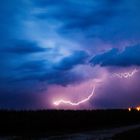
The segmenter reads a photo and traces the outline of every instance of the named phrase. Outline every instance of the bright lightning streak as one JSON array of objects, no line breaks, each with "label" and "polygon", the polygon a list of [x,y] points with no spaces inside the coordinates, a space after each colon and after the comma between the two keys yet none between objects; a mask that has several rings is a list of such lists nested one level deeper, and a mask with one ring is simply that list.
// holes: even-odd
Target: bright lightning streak
[{"label": "bright lightning streak", "polygon": [[90,101],[90,99],[93,95],[95,90],[95,86],[94,86],[90,95],[86,98],[78,102],[72,102],[68,100],[64,100],[62,99],[54,102],[53,104],[57,106],[61,104],[68,104],[73,106],[77,106],[88,101],[89,99]]},{"label": "bright lightning streak", "polygon": [[129,78],[133,76],[134,74],[138,72],[137,68],[136,70],[135,68],[134,70],[130,72],[120,73],[114,73],[115,78],[116,77],[123,78]]}]

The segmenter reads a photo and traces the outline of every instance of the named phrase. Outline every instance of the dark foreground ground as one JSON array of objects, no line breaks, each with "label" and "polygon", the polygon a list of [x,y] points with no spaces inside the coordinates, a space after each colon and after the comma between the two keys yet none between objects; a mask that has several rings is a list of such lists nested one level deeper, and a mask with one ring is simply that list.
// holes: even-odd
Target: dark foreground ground
[{"label": "dark foreground ground", "polygon": [[134,129],[127,131],[117,134],[111,138],[113,139],[111,140],[140,140],[140,127],[136,129]]},{"label": "dark foreground ground", "polygon": [[[12,136],[33,137],[37,138],[38,137],[43,137],[59,135],[67,134],[90,131],[114,128],[115,127],[119,127],[136,124],[140,124],[140,112],[133,109],[130,113],[128,110],[104,110],[82,111],[74,111],[54,110],[50,110],[44,111],[46,110],[38,111],[11,111],[1,110],[0,113],[0,137],[7,136]],[[123,137],[119,135],[115,135],[117,136],[113,138],[118,140],[118,137]],[[136,133],[140,132],[140,128],[134,131]],[[128,135],[127,133],[123,135]]]}]

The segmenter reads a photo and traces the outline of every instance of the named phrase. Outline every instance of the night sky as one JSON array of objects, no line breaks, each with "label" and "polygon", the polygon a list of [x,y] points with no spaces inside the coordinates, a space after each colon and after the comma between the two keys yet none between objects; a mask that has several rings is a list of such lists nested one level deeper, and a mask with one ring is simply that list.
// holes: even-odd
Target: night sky
[{"label": "night sky", "polygon": [[[0,108],[13,109],[88,109],[121,108],[134,107],[140,105],[140,22],[140,0],[0,0]],[[88,97],[92,90],[93,85],[95,89],[93,96],[86,102],[77,106],[62,104],[55,106],[53,102],[61,99],[73,102],[78,102]]]}]

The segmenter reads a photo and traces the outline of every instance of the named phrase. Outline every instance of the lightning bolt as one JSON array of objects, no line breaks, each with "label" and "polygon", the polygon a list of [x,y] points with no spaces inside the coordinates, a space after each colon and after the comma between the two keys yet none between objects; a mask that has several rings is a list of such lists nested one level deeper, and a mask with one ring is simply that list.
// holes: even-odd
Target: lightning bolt
[{"label": "lightning bolt", "polygon": [[134,74],[138,72],[137,68],[136,70],[135,68],[134,70],[130,72],[118,73],[114,73],[113,77],[114,75],[114,77],[123,78],[129,78],[133,76]]},{"label": "lightning bolt", "polygon": [[[53,103],[55,106],[59,106],[61,104],[65,104],[73,106],[77,106],[86,102],[89,101],[94,94],[95,89],[95,85],[94,85],[91,93],[88,97],[82,100],[77,102],[73,102],[69,100],[66,100],[62,99],[54,101]],[[114,72],[113,77],[125,78],[129,78],[133,76],[133,75],[139,71],[140,70],[135,69],[134,70],[130,72],[119,73],[115,73]],[[96,79],[93,81],[97,83],[102,83],[103,81],[104,80]]]},{"label": "lightning bolt", "polygon": [[68,104],[73,106],[77,106],[88,101],[89,99],[90,101],[90,99],[93,95],[95,90],[95,86],[94,86],[90,95],[86,98],[78,102],[72,102],[68,100],[64,100],[62,99],[54,102],[53,104],[57,106],[61,104]]}]

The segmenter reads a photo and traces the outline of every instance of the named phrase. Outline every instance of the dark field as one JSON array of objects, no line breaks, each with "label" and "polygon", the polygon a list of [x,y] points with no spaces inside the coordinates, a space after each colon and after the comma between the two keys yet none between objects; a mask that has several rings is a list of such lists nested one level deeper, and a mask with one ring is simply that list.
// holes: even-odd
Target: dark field
[{"label": "dark field", "polygon": [[113,139],[111,140],[132,140],[133,139],[140,140],[140,128],[136,128],[138,129],[135,129],[124,132],[117,134],[111,138]]},{"label": "dark field", "polygon": [[128,110],[104,110],[82,111],[75,111],[53,110],[31,111],[11,111],[1,110],[0,113],[0,136],[15,136],[36,137],[42,137],[60,135],[80,132],[81,133],[87,131],[94,130],[98,130],[116,127],[119,127],[134,124],[140,124],[140,112],[133,109],[130,113]]}]

